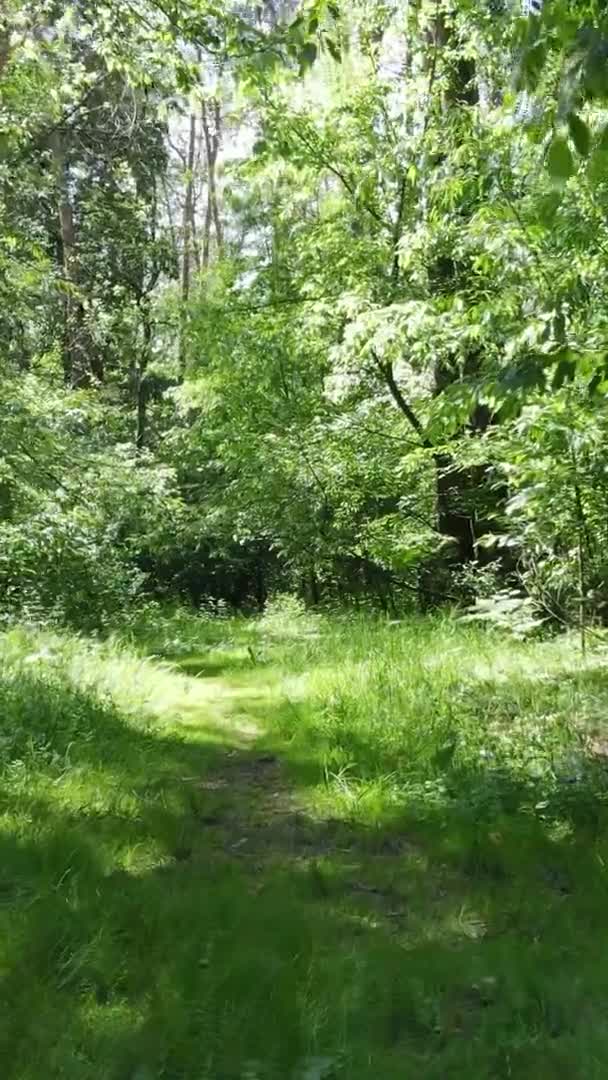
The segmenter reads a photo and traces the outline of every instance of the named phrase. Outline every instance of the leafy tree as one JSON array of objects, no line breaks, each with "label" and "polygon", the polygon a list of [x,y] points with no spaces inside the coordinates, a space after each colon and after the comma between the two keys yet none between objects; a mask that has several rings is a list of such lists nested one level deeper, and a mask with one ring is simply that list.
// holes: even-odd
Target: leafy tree
[{"label": "leafy tree", "polygon": [[[521,19],[508,5],[426,0],[408,6],[371,0],[247,5],[196,0],[62,5],[11,0],[0,22],[1,141],[0,146],[0,350],[12,420],[4,435],[3,512],[6,529],[5,590],[45,577],[44,608],[67,587],[68,572],[32,571],[37,523],[64,512],[91,541],[111,579],[116,551],[140,589],[258,604],[275,588],[300,590],[310,601],[372,597],[386,607],[453,600],[488,587],[525,589],[558,621],[604,617],[603,513],[606,486],[598,452],[606,387],[606,119],[601,59],[606,34],[604,12],[595,4],[543,4]],[[115,473],[112,500],[103,477]]]}]

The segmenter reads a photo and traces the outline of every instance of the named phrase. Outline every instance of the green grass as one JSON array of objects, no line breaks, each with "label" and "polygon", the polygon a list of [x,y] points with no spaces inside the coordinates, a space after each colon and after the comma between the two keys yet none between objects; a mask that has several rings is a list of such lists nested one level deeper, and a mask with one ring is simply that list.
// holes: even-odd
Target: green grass
[{"label": "green grass", "polygon": [[79,1080],[355,1080],[404,1078],[601,1077],[608,1075],[608,785],[606,781],[608,666],[600,650],[583,662],[573,641],[520,644],[444,618],[391,624],[370,618],[312,618],[288,603],[258,622],[151,613],[134,620],[123,640],[103,643],[16,629],[0,637],[0,1068],[5,1080],[68,1078]]}]

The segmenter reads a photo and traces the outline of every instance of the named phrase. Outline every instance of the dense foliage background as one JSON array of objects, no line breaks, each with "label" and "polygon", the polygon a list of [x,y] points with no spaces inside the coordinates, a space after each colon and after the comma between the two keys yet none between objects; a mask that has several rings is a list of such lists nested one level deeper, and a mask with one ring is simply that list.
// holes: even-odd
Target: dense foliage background
[{"label": "dense foliage background", "polygon": [[532,4],[529,14],[507,0],[374,0],[215,4],[202,0],[72,3],[8,1],[0,18],[0,348],[1,380],[0,583],[3,609],[41,613],[91,630],[144,599],[166,596],[255,608],[276,590],[297,592],[309,602],[367,603],[392,611],[461,601],[497,618],[587,624],[605,617],[608,480],[605,463],[608,162],[606,16],[597,2]]}]

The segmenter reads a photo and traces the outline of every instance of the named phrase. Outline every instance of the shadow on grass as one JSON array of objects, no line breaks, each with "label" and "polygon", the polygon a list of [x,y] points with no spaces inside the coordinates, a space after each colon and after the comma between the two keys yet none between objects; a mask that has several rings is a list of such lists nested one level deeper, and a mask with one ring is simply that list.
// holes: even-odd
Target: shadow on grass
[{"label": "shadow on grass", "polygon": [[207,653],[203,653],[187,657],[169,656],[165,659],[177,670],[188,676],[197,678],[227,676],[241,672],[248,672],[252,670],[256,663],[245,649],[236,649],[232,650],[211,650]]},{"label": "shadow on grass", "polygon": [[[290,786],[290,767],[300,784],[318,782],[321,768],[313,753],[283,746],[287,772],[276,753],[226,733],[223,744],[215,731],[138,729],[114,707],[80,690],[72,693],[69,718],[44,682],[31,681],[38,698],[29,729],[13,735],[0,794],[4,825],[0,837],[0,1038],[6,1080],[38,1080],[42,1076],[94,1080],[266,1080],[344,1078],[463,1077],[604,1077],[608,1069],[608,1030],[603,1016],[608,984],[605,816],[591,823],[562,815],[563,828],[494,798],[467,813],[452,799],[428,801],[393,812],[371,828],[353,820],[319,820],[303,811]],[[494,791],[496,777],[480,769],[458,777],[458,789]]]}]

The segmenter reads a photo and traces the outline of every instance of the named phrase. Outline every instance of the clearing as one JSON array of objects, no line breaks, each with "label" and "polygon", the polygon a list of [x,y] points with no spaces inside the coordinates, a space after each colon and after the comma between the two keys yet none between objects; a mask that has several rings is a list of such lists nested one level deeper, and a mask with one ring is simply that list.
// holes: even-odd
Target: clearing
[{"label": "clearing", "polygon": [[5,1080],[286,1080],[476,1077],[605,1077],[608,1073],[607,842],[603,729],[608,701],[608,672],[601,649],[583,664],[571,641],[519,644],[447,621],[419,620],[394,626],[369,619],[312,620],[303,617],[283,626],[198,620],[185,637],[103,644],[21,629],[3,635],[1,697],[0,1045]]}]

